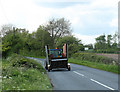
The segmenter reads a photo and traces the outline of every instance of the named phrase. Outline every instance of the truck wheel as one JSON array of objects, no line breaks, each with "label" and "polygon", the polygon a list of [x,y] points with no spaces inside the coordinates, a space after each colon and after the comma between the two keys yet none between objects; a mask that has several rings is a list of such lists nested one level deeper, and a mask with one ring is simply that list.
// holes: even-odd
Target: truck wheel
[{"label": "truck wheel", "polygon": [[70,71],[71,70],[69,66],[68,71]]},{"label": "truck wheel", "polygon": [[68,71],[70,71],[71,70],[69,62],[67,67]]},{"label": "truck wheel", "polygon": [[50,72],[50,69],[48,69],[48,72]]}]

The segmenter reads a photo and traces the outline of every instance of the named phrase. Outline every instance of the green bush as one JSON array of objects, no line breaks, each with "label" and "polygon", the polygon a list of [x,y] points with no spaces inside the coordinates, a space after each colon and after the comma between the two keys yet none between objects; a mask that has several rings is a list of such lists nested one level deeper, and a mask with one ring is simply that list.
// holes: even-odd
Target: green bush
[{"label": "green bush", "polygon": [[112,64],[113,63],[113,59],[102,56],[99,56],[93,53],[87,53],[83,52],[85,53],[76,53],[73,55],[71,56],[75,59],[81,60],[85,60],[93,62],[99,62],[107,64]]},{"label": "green bush", "polygon": [[[19,66],[26,62],[31,64],[31,61],[33,65],[40,66],[34,62],[37,62],[33,60],[30,60],[26,61],[26,58],[23,57],[19,55],[11,55],[13,56],[6,58],[8,59],[2,59],[2,85],[1,83],[2,91],[4,91],[2,92],[11,90],[15,91],[14,90],[18,91],[23,90],[21,91],[32,90],[52,90],[52,86],[51,85],[48,77],[45,70],[42,66],[38,68],[34,67],[36,68],[30,67],[28,69],[28,65],[23,66]],[[19,58],[18,61],[16,62],[23,62],[18,64],[17,63],[14,67],[13,64],[16,63],[14,60],[15,59],[17,60],[18,57]]]},{"label": "green bush", "polygon": [[9,56],[8,59],[7,59],[13,67],[20,67],[33,68],[39,69],[40,71],[44,69],[41,69],[42,66],[38,63],[31,59],[28,59],[23,56],[17,54],[13,54],[10,58]]}]

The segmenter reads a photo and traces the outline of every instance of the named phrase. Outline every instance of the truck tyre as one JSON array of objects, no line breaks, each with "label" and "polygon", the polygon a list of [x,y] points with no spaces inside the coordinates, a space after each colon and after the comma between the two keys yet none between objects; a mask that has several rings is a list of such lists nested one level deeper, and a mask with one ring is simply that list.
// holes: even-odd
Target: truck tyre
[{"label": "truck tyre", "polygon": [[68,71],[70,71],[71,70],[70,65],[69,63],[67,67]]},{"label": "truck tyre", "polygon": [[50,72],[50,69],[48,69],[48,72]]},{"label": "truck tyre", "polygon": [[70,71],[71,70],[69,66],[68,71]]}]

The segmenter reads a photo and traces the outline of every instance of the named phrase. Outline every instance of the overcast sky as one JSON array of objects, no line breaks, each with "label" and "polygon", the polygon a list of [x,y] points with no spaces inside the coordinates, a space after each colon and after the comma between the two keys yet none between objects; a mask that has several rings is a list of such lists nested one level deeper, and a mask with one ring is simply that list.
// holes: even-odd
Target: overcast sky
[{"label": "overcast sky", "polygon": [[120,0],[0,0],[0,26],[4,24],[8,24],[9,23],[15,25],[16,27],[25,28],[27,29],[31,32],[35,31],[39,26],[39,25],[44,24],[49,20],[52,18],[60,18],[64,17],[65,19],[70,20],[72,29],[73,29],[73,35],[78,38],[82,40],[82,43],[87,44],[93,43],[95,42],[95,38],[103,34],[114,34],[116,30],[117,32],[118,30],[118,1]]}]

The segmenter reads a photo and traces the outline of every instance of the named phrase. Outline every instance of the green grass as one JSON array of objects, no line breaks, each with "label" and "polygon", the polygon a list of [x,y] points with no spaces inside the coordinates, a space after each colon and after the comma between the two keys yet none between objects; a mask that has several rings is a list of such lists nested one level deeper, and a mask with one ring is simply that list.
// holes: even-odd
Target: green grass
[{"label": "green grass", "polygon": [[120,74],[118,71],[118,66],[116,65],[104,64],[105,63],[96,62],[92,62],[83,60],[79,60],[71,58],[70,57],[69,62],[72,63],[82,65],[94,68],[106,71],[111,72],[118,74],[119,73]]},{"label": "green grass", "polygon": [[[3,76],[2,75],[2,60],[0,58],[0,76]],[[2,78],[0,77],[0,92],[2,91]]]},{"label": "green grass", "polygon": [[[10,57],[7,59],[3,59],[2,62],[2,71],[3,69],[2,76],[3,76],[2,79],[2,90],[52,90],[52,87],[49,79],[47,75],[45,70],[44,70],[40,64],[36,63],[36,61],[24,58],[20,56],[17,56],[12,62],[12,58]],[[19,67],[18,64],[17,64],[13,66],[14,62],[17,58],[21,59],[16,62],[21,62],[22,59],[25,62],[19,63]],[[21,65],[22,63],[24,65]],[[28,63],[25,63],[26,62]],[[28,64],[29,63],[31,64]]]}]

